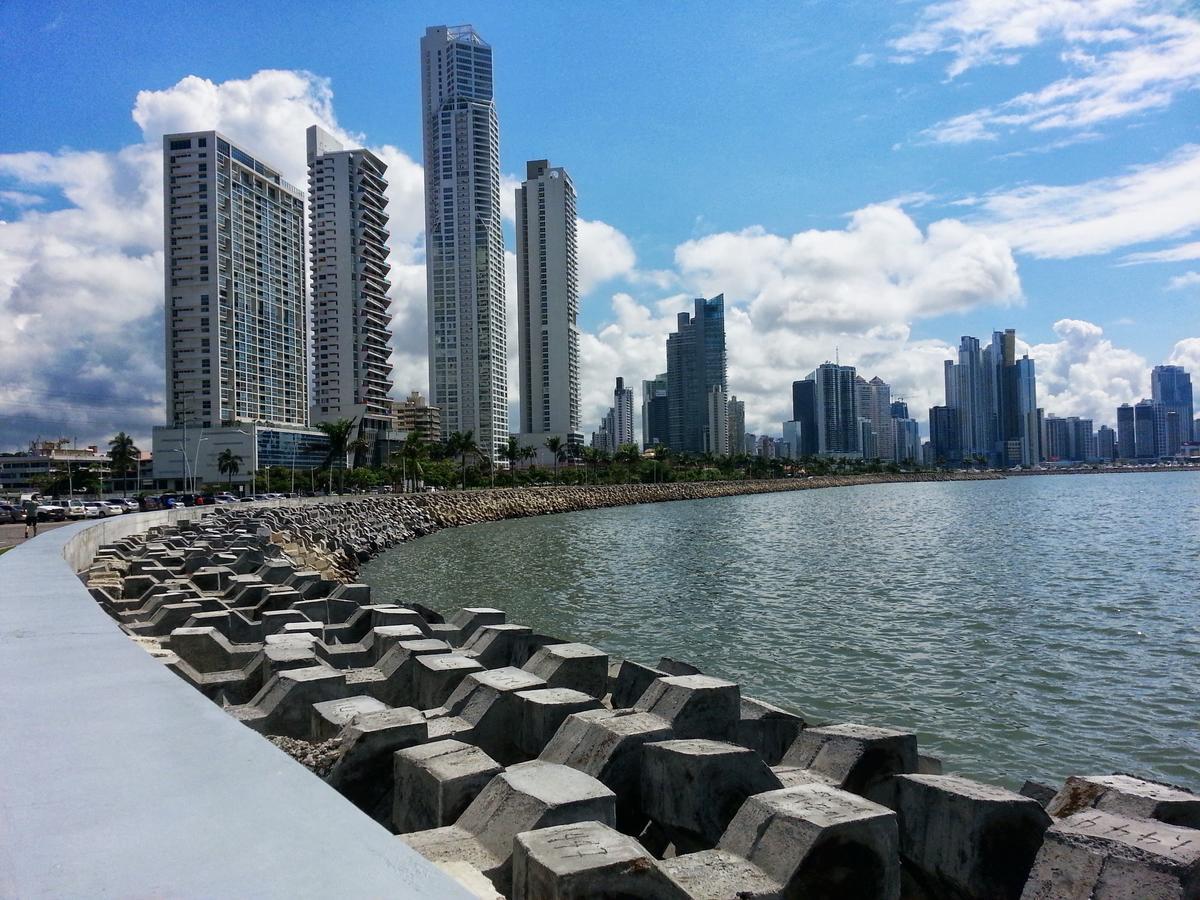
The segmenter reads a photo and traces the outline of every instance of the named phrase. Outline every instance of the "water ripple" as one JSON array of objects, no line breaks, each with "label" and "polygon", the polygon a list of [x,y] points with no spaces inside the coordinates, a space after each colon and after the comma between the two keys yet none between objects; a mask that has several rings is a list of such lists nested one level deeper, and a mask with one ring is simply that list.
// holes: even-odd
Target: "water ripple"
[{"label": "water ripple", "polygon": [[1027,777],[1056,781],[1071,773],[1131,771],[1200,788],[1200,621],[1195,600],[1200,578],[1200,478],[1185,472],[1118,476],[1018,478],[1000,482],[899,484],[637,506],[484,525],[442,532],[386,554],[363,569],[378,598],[417,600],[439,609],[485,604],[506,608],[513,620],[653,664],[661,654],[689,660],[705,671],[742,682],[747,692],[801,712],[816,722],[856,720],[916,729],[924,751],[944,757],[949,770],[1014,786]]}]

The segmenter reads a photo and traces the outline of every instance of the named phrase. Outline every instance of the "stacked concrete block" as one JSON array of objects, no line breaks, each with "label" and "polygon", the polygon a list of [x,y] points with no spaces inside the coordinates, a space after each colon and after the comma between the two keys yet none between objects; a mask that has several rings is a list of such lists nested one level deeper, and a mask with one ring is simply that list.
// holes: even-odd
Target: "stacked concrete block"
[{"label": "stacked concrete block", "polygon": [[233,716],[260,733],[302,738],[307,737],[311,726],[310,707],[317,702],[342,699],[347,696],[345,674],[323,665],[317,665],[286,670],[278,673],[271,678],[247,705],[230,707],[229,711]]},{"label": "stacked concrete block", "polygon": [[453,629],[455,636],[453,643],[457,646],[462,646],[473,637],[479,628],[489,625],[502,625],[506,623],[506,613],[502,610],[486,607],[471,607],[460,609],[453,613],[445,623],[437,623],[447,625]]},{"label": "stacked concrete block", "polygon": [[476,746],[452,739],[431,742],[396,751],[394,755],[394,786],[392,816],[392,827],[399,833],[427,830],[454,824],[467,807],[491,780],[503,770],[499,764]]},{"label": "stacked concrete block", "polygon": [[609,691],[613,708],[632,708],[653,682],[660,678],[667,677],[669,673],[628,660],[622,660],[617,664],[615,674],[610,671]]},{"label": "stacked concrete block", "polygon": [[677,853],[714,847],[747,798],[753,795],[782,788],[782,784],[756,752],[733,744],[699,739],[681,739],[646,744],[643,749],[640,790],[643,812],[667,835]]},{"label": "stacked concrete block", "polygon": [[743,696],[736,734],[736,742],[757,752],[770,765],[778,765],[786,752],[795,742],[806,724],[803,718],[766,702]]},{"label": "stacked concrete block", "polygon": [[585,693],[597,698],[603,698],[608,692],[608,655],[599,650],[583,643],[562,643],[541,647],[522,667],[540,677],[552,688],[567,688]]},{"label": "stacked concrete block", "polygon": [[900,849],[908,874],[927,896],[979,900],[1019,898],[1051,819],[1033,798],[957,776],[901,775],[896,778],[896,807],[900,828]]},{"label": "stacked concrete block", "polygon": [[736,683],[701,675],[661,677],[652,682],[634,707],[657,716],[670,724],[677,738],[699,738],[720,741],[736,740],[741,706],[740,689]]},{"label": "stacked concrete block", "polygon": [[641,777],[644,748],[646,744],[669,739],[673,734],[669,725],[657,716],[632,710],[612,710],[602,709],[579,713],[569,716],[540,754],[540,760],[569,766],[596,778],[614,791],[617,797],[617,826],[626,833],[641,833],[648,817],[642,812]]},{"label": "stacked concrete block", "polygon": [[516,838],[521,833],[558,825],[598,822],[612,827],[615,819],[615,798],[612,792],[594,779],[571,768],[541,761],[532,761],[511,767],[495,777],[466,809],[453,826],[401,835],[401,839],[432,861],[465,861],[484,874],[507,896],[511,890],[512,860]]},{"label": "stacked concrete block", "polygon": [[894,807],[895,775],[916,773],[918,766],[917,742],[914,733],[857,724],[841,724],[805,729],[780,762],[784,766],[805,769],[839,787],[889,807]]},{"label": "stacked concrete block", "polygon": [[518,704],[519,721],[517,725],[516,746],[521,757],[528,760],[538,757],[566,719],[573,714],[602,708],[599,700],[587,693],[560,687],[549,687],[516,692],[514,696]]},{"label": "stacked concrete block", "polygon": [[325,701],[312,704],[310,736],[313,741],[323,741],[338,736],[346,726],[354,724],[361,715],[386,711],[389,707],[374,698],[363,695],[338,700]]},{"label": "stacked concrete block", "polygon": [[1137,900],[1188,900],[1200,896],[1200,831],[1098,811],[1075,813],[1049,827],[1021,896],[1023,900],[1099,900],[1106,898]]},{"label": "stacked concrete block", "polygon": [[338,755],[327,777],[327,782],[363,810],[382,823],[390,822],[393,796],[393,755],[396,751],[426,742],[428,738],[427,722],[420,711],[405,707],[361,714],[343,728]]},{"label": "stacked concrete block", "polygon": [[422,655],[416,659],[413,674],[413,690],[416,705],[422,709],[433,709],[443,707],[466,676],[475,672],[484,671],[484,667],[475,659],[456,653]]},{"label": "stacked concrete block", "polygon": [[686,900],[686,895],[664,875],[653,858],[637,840],[599,822],[589,821],[544,828],[517,834],[514,853],[511,896],[512,900],[582,900],[586,898],[642,898],[646,900]]},{"label": "stacked concrete block", "polygon": [[1047,812],[1057,819],[1091,809],[1137,818],[1152,819],[1169,824],[1200,830],[1200,796],[1181,789],[1139,779],[1126,775],[1069,777],[1062,788],[1047,805]]}]

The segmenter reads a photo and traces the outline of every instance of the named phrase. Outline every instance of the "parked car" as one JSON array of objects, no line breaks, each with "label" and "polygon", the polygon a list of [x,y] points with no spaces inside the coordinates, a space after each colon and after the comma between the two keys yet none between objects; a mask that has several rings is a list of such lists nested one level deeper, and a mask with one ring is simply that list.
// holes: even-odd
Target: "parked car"
[{"label": "parked car", "polygon": [[139,512],[140,508],[139,502],[133,498],[121,498],[123,499],[111,501],[121,505],[125,513]]},{"label": "parked car", "polygon": [[38,506],[38,521],[65,521],[67,517],[67,511],[65,507],[54,502],[50,501],[41,501]]},{"label": "parked car", "polygon": [[214,495],[213,499],[215,503],[222,504],[234,503],[238,502],[238,497],[228,492],[223,492],[218,494]]},{"label": "parked car", "polygon": [[0,523],[8,522],[9,523],[18,523],[24,521],[24,514],[21,508],[8,503],[0,503]]},{"label": "parked car", "polygon": [[104,501],[85,501],[85,506],[90,510],[95,510],[94,517],[101,518],[121,515],[124,511],[123,507]]},{"label": "parked car", "polygon": [[91,517],[97,517],[99,513],[90,512],[88,508],[83,501],[76,498],[69,498],[55,501],[55,504],[63,508],[65,512],[65,517],[71,519],[83,519]]}]

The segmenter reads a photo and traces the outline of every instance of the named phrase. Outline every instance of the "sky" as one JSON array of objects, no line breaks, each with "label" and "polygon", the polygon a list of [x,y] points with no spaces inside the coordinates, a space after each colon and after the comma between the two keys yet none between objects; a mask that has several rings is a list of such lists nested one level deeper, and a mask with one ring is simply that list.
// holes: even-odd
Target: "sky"
[{"label": "sky", "polygon": [[[748,430],[778,435],[790,412],[790,383],[835,357],[891,384],[919,420],[942,401],[942,365],[961,337],[1016,327],[1020,349],[1036,359],[1041,407],[1113,425],[1116,406],[1149,395],[1149,368],[1170,361],[1200,375],[1200,10],[1177,0],[949,0],[931,3],[830,0],[782,3],[324,4],[280,17],[274,4],[125,2],[117,6],[10,0],[0,7],[0,372],[0,451],[20,449],[36,438],[102,442],[124,429],[149,450],[151,427],[163,423],[162,134],[216,128],[304,184],[304,130],[313,122],[376,152],[389,164],[395,396],[427,388],[418,42],[426,26],[471,23],[493,47],[507,243],[512,250],[512,192],[529,159],[545,158],[569,170],[578,190],[584,430],[596,428],[618,375],[635,384],[665,369],[665,337],[695,297],[725,294],[730,391],[745,400]],[[515,357],[517,301],[509,252],[510,355]]]}]

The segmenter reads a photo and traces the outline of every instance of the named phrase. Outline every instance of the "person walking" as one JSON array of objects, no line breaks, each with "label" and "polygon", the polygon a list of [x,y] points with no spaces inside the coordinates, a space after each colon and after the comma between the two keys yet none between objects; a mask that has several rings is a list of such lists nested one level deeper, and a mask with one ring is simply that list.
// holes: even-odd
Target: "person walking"
[{"label": "person walking", "polygon": [[32,529],[32,536],[36,537],[38,532],[38,504],[34,501],[30,500],[25,502],[25,528],[24,535],[25,539],[30,539]]}]

